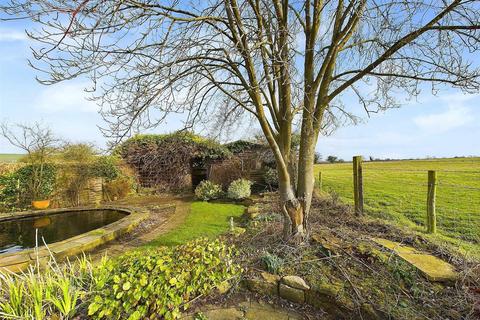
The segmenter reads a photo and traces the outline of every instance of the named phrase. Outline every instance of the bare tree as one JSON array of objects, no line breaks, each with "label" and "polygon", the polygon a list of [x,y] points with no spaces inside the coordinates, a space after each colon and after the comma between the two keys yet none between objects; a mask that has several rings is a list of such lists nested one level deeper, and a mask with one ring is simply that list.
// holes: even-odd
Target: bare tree
[{"label": "bare tree", "polygon": [[54,135],[51,129],[37,122],[30,125],[26,124],[10,124],[5,122],[0,125],[0,133],[11,145],[20,149],[25,152],[28,157],[33,157],[38,158],[39,162],[45,163],[47,157],[51,155],[55,150],[55,148],[59,141]]},{"label": "bare tree", "polygon": [[57,149],[58,144],[60,140],[55,137],[51,129],[37,122],[30,125],[24,124],[18,124],[12,125],[5,122],[0,125],[0,134],[12,145],[20,149],[26,153],[24,161],[31,166],[32,174],[31,181],[28,182],[31,193],[32,200],[44,200],[37,198],[43,196],[40,191],[44,182],[45,168],[51,157]]},{"label": "bare tree", "polygon": [[[278,171],[280,193],[284,208],[286,237],[305,235],[314,182],[313,169],[314,149],[319,135],[341,117],[352,117],[356,110],[342,104],[342,98],[355,96],[367,113],[399,105],[398,96],[415,96],[427,83],[434,92],[443,86],[451,86],[467,92],[478,92],[480,71],[474,61],[480,42],[480,6],[478,0],[427,0],[405,1],[361,0],[167,0],[163,1],[145,0],[13,0],[3,8],[7,13],[34,20],[41,28],[28,34],[40,44],[33,54],[38,61],[31,64],[46,76],[39,81],[50,84],[84,75],[90,76],[105,119],[109,125],[106,131],[112,138],[121,138],[140,128],[156,126],[172,113],[187,113],[187,127],[207,118],[226,123],[244,115],[251,115],[258,123],[275,155]],[[298,121],[301,138],[299,150],[292,155],[292,133]],[[294,156],[298,161],[298,177],[292,176],[291,163]]]}]

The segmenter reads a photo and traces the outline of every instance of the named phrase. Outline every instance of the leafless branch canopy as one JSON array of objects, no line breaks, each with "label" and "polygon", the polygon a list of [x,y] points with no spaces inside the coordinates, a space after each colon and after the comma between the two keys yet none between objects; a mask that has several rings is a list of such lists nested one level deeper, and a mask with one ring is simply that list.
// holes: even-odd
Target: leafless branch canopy
[{"label": "leafless branch canopy", "polygon": [[248,113],[256,118],[274,151],[289,150],[292,122],[301,121],[302,131],[314,133],[315,137],[339,116],[352,117],[352,110],[343,106],[341,97],[357,97],[366,112],[397,106],[397,97],[417,95],[424,82],[430,84],[433,90],[442,85],[448,85],[470,92],[478,92],[480,72],[476,59],[480,43],[480,2],[475,0],[427,0],[405,1],[363,0],[133,0],[12,0],[1,9],[12,15],[29,17],[40,27],[27,33],[41,45],[33,52],[37,61],[31,64],[42,73],[39,81],[50,84],[84,75],[91,77],[107,126],[106,130],[113,138],[121,138],[131,133],[134,128],[156,126],[171,113],[188,113],[186,123],[189,127],[202,119],[216,119],[221,123]]},{"label": "leafless branch canopy", "polygon": [[59,141],[54,135],[51,129],[37,122],[30,125],[24,124],[9,124],[5,122],[0,125],[0,134],[12,145],[20,149],[29,155],[35,153],[39,153],[43,155],[53,151]]}]

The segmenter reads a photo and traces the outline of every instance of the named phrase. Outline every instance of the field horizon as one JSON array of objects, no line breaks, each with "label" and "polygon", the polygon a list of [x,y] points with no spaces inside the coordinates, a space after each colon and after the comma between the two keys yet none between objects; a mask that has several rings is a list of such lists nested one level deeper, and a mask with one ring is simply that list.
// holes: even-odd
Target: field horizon
[{"label": "field horizon", "polygon": [[0,163],[9,163],[16,162],[24,156],[24,154],[12,153],[0,153]]}]

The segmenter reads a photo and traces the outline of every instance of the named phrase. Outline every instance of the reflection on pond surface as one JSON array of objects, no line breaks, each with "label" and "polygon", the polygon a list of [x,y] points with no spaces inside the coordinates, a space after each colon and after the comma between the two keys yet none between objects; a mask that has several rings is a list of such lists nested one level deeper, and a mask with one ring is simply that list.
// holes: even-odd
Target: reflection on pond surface
[{"label": "reflection on pond surface", "polygon": [[52,214],[45,216],[41,216],[22,218],[0,222],[0,253],[13,252],[35,247],[36,241],[36,230],[38,230],[38,242],[41,246],[43,243],[42,237],[47,244],[64,240],[77,235],[96,229],[114,222],[122,218],[126,215],[124,212],[113,210],[90,210],[86,211],[71,211]]}]

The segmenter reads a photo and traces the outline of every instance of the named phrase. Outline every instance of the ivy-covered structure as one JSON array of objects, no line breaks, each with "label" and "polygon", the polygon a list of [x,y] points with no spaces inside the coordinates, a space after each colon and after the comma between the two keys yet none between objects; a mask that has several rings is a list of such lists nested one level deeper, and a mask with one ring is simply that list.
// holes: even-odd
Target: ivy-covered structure
[{"label": "ivy-covered structure", "polygon": [[226,189],[231,182],[239,178],[245,178],[251,180],[260,189],[265,188],[264,173],[269,168],[275,168],[275,162],[273,154],[267,145],[243,140],[236,141],[222,145],[214,140],[206,138],[187,132],[176,132],[169,134],[153,134],[137,135],[129,139],[120,145],[116,151],[136,172],[141,186],[155,188],[160,190],[175,191],[183,189],[194,188],[203,180],[207,179],[221,185]]},{"label": "ivy-covered structure", "polygon": [[187,132],[178,132],[169,134],[155,134],[137,135],[129,139],[119,146],[116,151],[130,166],[136,170],[140,184],[145,187],[154,187],[166,190],[177,190],[193,186],[194,187],[202,180],[206,179],[209,163],[215,160],[225,159],[231,156],[231,152],[226,147],[211,139],[209,139]]},{"label": "ivy-covered structure", "polygon": [[232,154],[228,159],[223,159],[218,161],[214,161],[210,164],[208,172],[208,179],[216,183],[221,185],[226,189],[230,183],[239,178],[244,178],[253,182],[253,191],[259,191],[272,187],[271,183],[265,181],[265,173],[270,169],[275,168],[275,161],[273,153],[268,145],[242,140],[238,140],[224,145]]}]

